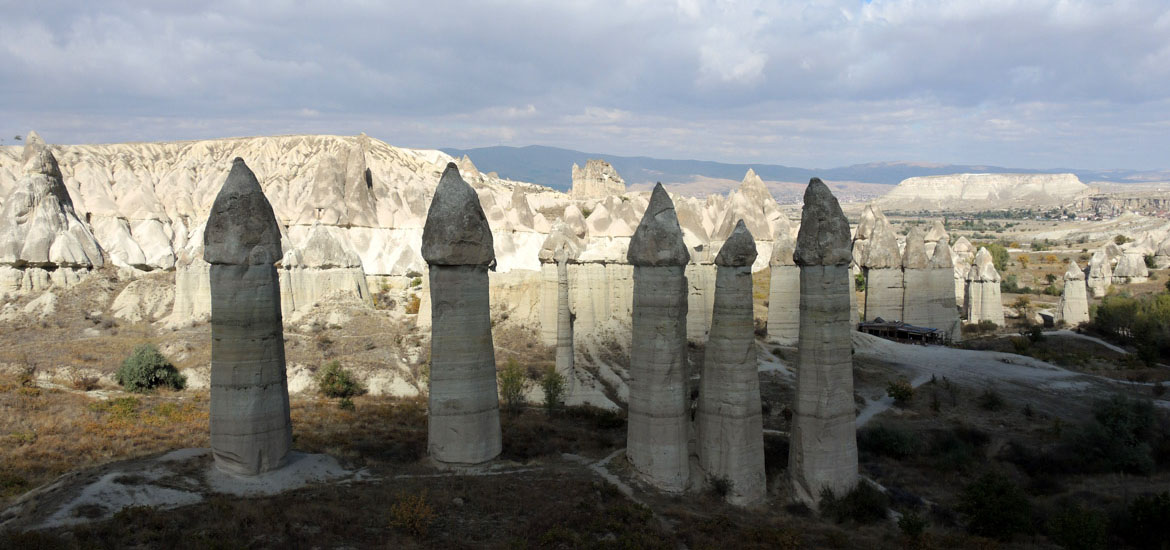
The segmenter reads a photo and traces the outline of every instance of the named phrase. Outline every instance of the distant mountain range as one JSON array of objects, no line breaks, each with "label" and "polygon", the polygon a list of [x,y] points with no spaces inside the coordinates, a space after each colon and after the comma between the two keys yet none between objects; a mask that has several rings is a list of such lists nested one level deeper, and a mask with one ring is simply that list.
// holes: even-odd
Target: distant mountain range
[{"label": "distant mountain range", "polygon": [[962,165],[906,162],[879,162],[824,169],[815,169],[766,164],[735,164],[710,161],[663,159],[639,156],[631,157],[599,153],[590,153],[553,147],[533,145],[522,147],[498,146],[468,149],[443,148],[443,151],[458,158],[466,154],[481,172],[497,172],[501,177],[543,185],[560,190],[568,190],[571,185],[571,168],[573,163],[583,166],[589,158],[601,158],[613,165],[630,186],[640,187],[658,181],[669,184],[682,184],[707,179],[740,181],[748,168],[753,168],[762,179],[770,181],[805,183],[813,176],[828,181],[895,185],[908,177],[965,173],[1074,173],[1085,183],[1097,181],[1122,183],[1170,180],[1170,171],[1148,172],[1129,170],[1113,170],[1101,171],[1058,168],[1040,170],[978,165]]}]

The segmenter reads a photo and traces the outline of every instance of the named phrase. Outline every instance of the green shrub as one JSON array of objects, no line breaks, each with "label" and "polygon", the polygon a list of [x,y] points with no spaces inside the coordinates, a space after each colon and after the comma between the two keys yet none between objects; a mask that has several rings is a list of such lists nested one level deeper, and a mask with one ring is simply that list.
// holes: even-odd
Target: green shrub
[{"label": "green shrub", "polygon": [[992,472],[985,475],[965,487],[960,496],[959,511],[968,516],[967,529],[974,534],[994,538],[1005,541],[1017,534],[1024,534],[1032,532],[1031,515],[1031,504],[1023,490],[1003,474]]},{"label": "green shrub", "polygon": [[1064,548],[1072,550],[1097,550],[1106,548],[1108,519],[1104,514],[1098,511],[1084,508],[1074,502],[1063,502],[1059,508],[1049,519],[1046,526],[1047,537],[1054,542]]},{"label": "green shrub", "polygon": [[1157,268],[1157,265],[1154,254],[1148,254],[1144,256],[1144,262],[1147,268],[1152,270]]},{"label": "green shrub", "polygon": [[1153,405],[1149,400],[1130,399],[1120,394],[1094,404],[1093,419],[1070,433],[1065,443],[1065,455],[1075,469],[1084,472],[1120,472],[1147,475],[1153,472],[1155,468],[1153,449],[1163,435],[1159,431]]},{"label": "green shrub", "polygon": [[857,435],[859,450],[866,452],[897,459],[904,459],[916,455],[919,449],[918,438],[908,431],[878,425],[861,429]]},{"label": "green shrub", "polygon": [[510,357],[498,374],[501,400],[505,410],[516,411],[525,404],[524,392],[528,383],[525,369],[521,367],[515,359]]},{"label": "green shrub", "polygon": [[320,394],[326,397],[337,398],[349,398],[363,394],[367,391],[348,369],[343,368],[339,362],[335,360],[326,364],[316,376]]},{"label": "green shrub", "polygon": [[860,273],[856,274],[854,279],[855,285],[855,290],[859,292],[864,292],[866,289],[866,277],[863,271]]},{"label": "green shrub", "polygon": [[842,497],[836,497],[830,489],[826,487],[822,492],[819,506],[820,512],[823,516],[832,518],[838,523],[842,523],[848,520],[863,524],[871,523],[886,519],[888,513],[889,499],[887,495],[869,483],[862,480],[852,489]]},{"label": "green shrub", "polygon": [[887,385],[887,395],[893,398],[896,406],[903,407],[908,406],[914,395],[914,389],[910,382],[904,379],[892,381]]},{"label": "green shrub", "polygon": [[145,392],[160,386],[165,386],[179,391],[185,387],[186,380],[153,344],[143,344],[136,347],[129,357],[125,359],[115,374],[116,381],[126,390],[134,392]]},{"label": "green shrub", "polygon": [[552,366],[548,366],[545,370],[540,382],[545,398],[544,404],[550,414],[557,409],[563,404],[564,394],[566,390],[564,377]]},{"label": "green shrub", "polygon": [[1005,406],[1005,402],[1001,396],[995,390],[988,388],[979,396],[978,401],[980,408],[989,411],[999,411]]},{"label": "green shrub", "polygon": [[1143,549],[1159,549],[1166,548],[1166,541],[1170,539],[1170,492],[1157,493],[1138,496],[1126,509],[1123,515],[1115,520],[1115,531],[1127,542],[1135,547]]}]

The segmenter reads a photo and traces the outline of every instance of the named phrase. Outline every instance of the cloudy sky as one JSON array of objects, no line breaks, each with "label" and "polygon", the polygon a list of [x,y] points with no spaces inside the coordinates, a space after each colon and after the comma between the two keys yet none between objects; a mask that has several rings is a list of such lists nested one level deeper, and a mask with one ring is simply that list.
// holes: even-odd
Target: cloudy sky
[{"label": "cloudy sky", "polygon": [[0,135],[5,145],[30,128],[57,143],[134,141],[296,133],[369,134],[395,145],[428,148],[542,144],[602,153],[825,167],[875,161],[985,163],[1024,168],[1170,169],[1170,3],[1165,0],[932,0],[546,1],[236,1],[0,0]]}]

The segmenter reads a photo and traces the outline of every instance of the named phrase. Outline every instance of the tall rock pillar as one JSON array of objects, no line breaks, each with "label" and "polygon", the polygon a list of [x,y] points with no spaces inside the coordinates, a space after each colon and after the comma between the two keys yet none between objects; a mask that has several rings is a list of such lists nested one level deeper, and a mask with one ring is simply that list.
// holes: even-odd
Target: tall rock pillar
[{"label": "tall rock pillar", "polygon": [[568,263],[577,259],[583,249],[583,244],[566,224],[559,222],[552,229],[549,236],[545,241],[538,255],[542,265],[554,261],[557,276],[556,299],[556,357],[555,369],[563,376],[566,383],[566,397],[573,396],[577,380],[574,364],[573,316],[570,303],[570,288],[568,272]]},{"label": "tall rock pillar", "polygon": [[490,325],[488,270],[495,267],[493,241],[489,226],[475,191],[461,178],[455,163],[449,163],[442,175],[429,209],[422,236],[422,254],[429,266],[432,321],[428,438],[428,453],[437,462],[453,464],[477,464],[496,458],[502,449],[494,350]]},{"label": "tall rock pillar", "polygon": [[800,328],[797,377],[789,459],[789,468],[795,500],[816,505],[824,488],[842,496],[857,484],[858,470],[852,364],[852,348],[849,306],[849,286],[851,253],[849,225],[837,200],[819,179],[813,178],[806,189],[802,217],[794,257],[801,270]]},{"label": "tall rock pillar", "polygon": [[1070,259],[1069,267],[1064,276],[1064,287],[1059,306],[1057,310],[1058,320],[1062,320],[1071,327],[1090,321],[1089,314],[1087,291],[1084,273],[1074,261]]},{"label": "tall rock pillar", "polygon": [[799,322],[800,270],[793,261],[795,243],[786,224],[776,231],[770,260],[770,284],[767,327],[769,340],[785,345],[796,345],[799,332]]},{"label": "tall rock pillar", "polygon": [[210,266],[212,348],[211,352],[210,441],[215,463],[220,470],[239,475],[256,475],[283,467],[292,441],[278,272],[274,265],[282,256],[279,227],[271,207],[253,173],[241,158],[236,158],[225,182],[213,203],[204,232],[204,259]]},{"label": "tall rock pillar", "polygon": [[686,327],[688,294],[685,270],[689,257],[673,203],[664,188],[659,183],[654,189],[646,211],[630,242],[626,258],[634,267],[634,286],[628,410],[627,455],[634,470],[651,484],[666,492],[684,491],[689,481],[688,448],[689,413],[686,368]]},{"label": "tall rock pillar", "polygon": [[980,248],[976,254],[974,264],[968,269],[965,300],[965,309],[968,322],[975,324],[985,321],[990,321],[999,326],[1005,326],[1005,322],[1001,295],[1000,276],[995,268],[991,254],[986,248]]},{"label": "tall rock pillar", "polygon": [[700,464],[708,477],[726,479],[731,484],[726,500],[737,505],[753,505],[764,501],[766,489],[761,402],[757,360],[753,329],[751,266],[757,256],[755,242],[741,219],[721,249],[715,261],[718,267],[711,328],[701,376],[697,424]]},{"label": "tall rock pillar", "polygon": [[[949,339],[953,341],[961,341],[961,324],[955,298],[954,262],[951,249],[944,238],[936,242],[929,264],[927,286],[925,290],[928,294],[930,318],[930,326],[944,331]],[[919,291],[908,286],[907,294]]]},{"label": "tall rock pillar", "polygon": [[861,265],[866,273],[866,285],[863,321],[872,321],[879,317],[886,321],[899,321],[903,319],[902,307],[905,287],[902,266],[902,258],[893,226],[883,216],[878,218],[865,250],[865,259]]},{"label": "tall rock pillar", "polygon": [[931,315],[931,303],[929,289],[929,268],[930,258],[927,254],[924,233],[919,227],[915,226],[907,234],[905,247],[902,257],[902,266],[905,292],[902,301],[902,322],[921,327],[942,328],[934,325],[934,320]]}]

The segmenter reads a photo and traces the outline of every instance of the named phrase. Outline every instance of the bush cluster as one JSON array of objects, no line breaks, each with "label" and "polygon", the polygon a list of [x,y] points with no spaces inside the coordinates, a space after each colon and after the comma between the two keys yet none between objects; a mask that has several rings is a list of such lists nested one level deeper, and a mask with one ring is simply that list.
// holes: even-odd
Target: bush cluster
[{"label": "bush cluster", "polygon": [[321,394],[326,397],[346,399],[365,394],[366,389],[356,378],[350,370],[343,368],[339,362],[335,360],[328,363],[317,373],[316,380]]},{"label": "bush cluster", "polygon": [[1154,295],[1148,295],[1136,298],[1124,294],[1108,295],[1092,311],[1091,329],[1113,339],[1126,343],[1133,343],[1138,349],[1139,355],[1143,360],[1152,365],[1170,355],[1170,292],[1164,292]]},{"label": "bush cluster", "polygon": [[822,492],[819,507],[820,513],[824,516],[829,517],[840,523],[851,520],[859,524],[873,523],[884,519],[888,516],[889,497],[884,493],[866,481],[859,481],[856,486],[843,496],[837,497],[830,488],[825,488]]},{"label": "bush cluster", "polygon": [[178,391],[185,387],[186,380],[158,349],[154,344],[143,344],[136,347],[132,352],[130,356],[125,359],[115,374],[116,381],[126,390],[134,392],[145,392],[161,386],[169,387]]}]

